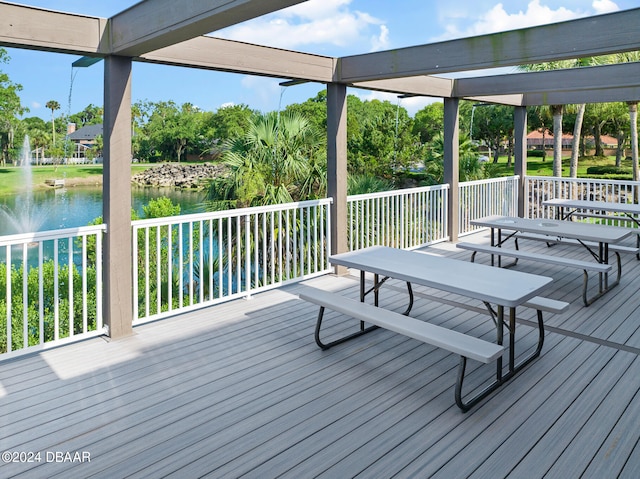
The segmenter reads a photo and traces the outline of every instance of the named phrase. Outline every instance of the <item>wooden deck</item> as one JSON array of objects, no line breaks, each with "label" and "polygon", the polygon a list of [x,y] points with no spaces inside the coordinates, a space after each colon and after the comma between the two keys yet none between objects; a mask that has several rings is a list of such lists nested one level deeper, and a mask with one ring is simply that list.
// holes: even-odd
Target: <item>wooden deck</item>
[{"label": "wooden deck", "polygon": [[[622,284],[587,308],[581,301],[582,272],[523,262],[516,269],[552,276],[555,281],[547,296],[572,302],[566,314],[546,317],[547,333],[542,356],[505,387],[466,414],[459,411],[452,398],[458,357],[382,329],[323,352],[312,341],[317,308],[297,299],[295,285],[135,328],[135,336],[112,342],[99,338],[0,363],[0,451],[33,453],[8,459],[32,459],[26,463],[0,463],[0,477],[12,477],[168,477],[339,478],[439,477],[443,478],[640,477],[640,359],[640,296],[640,262],[631,255],[625,256]],[[464,301],[463,307],[452,305],[462,299],[417,287],[413,315],[488,338],[496,334],[481,304]],[[324,276],[308,283],[357,298],[358,285],[354,277]],[[521,310],[517,345],[522,352],[535,343],[535,332],[526,323],[534,318],[533,311]],[[402,283],[390,283],[383,294],[384,306],[402,310],[407,296]],[[446,243],[425,249],[429,252],[468,260],[470,254]],[[479,385],[494,373],[490,364],[474,369],[469,386]],[[329,332],[340,332],[355,325],[331,314],[327,316]],[[554,253],[586,259],[586,254],[575,246],[555,246]],[[547,247],[537,242],[521,242],[526,249],[542,252]],[[464,241],[487,241],[487,234],[479,233]]]}]

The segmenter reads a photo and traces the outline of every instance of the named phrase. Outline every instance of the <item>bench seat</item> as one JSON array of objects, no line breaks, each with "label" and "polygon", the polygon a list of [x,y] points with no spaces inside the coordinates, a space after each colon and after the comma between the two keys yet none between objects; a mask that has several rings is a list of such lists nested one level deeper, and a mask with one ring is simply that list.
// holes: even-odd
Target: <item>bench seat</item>
[{"label": "bench seat", "polygon": [[[468,400],[464,402],[462,391],[465,374],[467,359],[473,359],[483,363],[499,362],[497,367],[499,372],[503,352],[505,348],[501,345],[400,314],[396,312],[377,307],[363,302],[353,300],[337,294],[306,286],[298,293],[301,299],[320,306],[315,333],[315,341],[323,350],[368,332],[375,328],[383,328],[443,349],[459,355],[460,359],[455,390],[455,402],[464,413],[504,383],[500,378]],[[345,337],[326,344],[320,340],[320,331],[325,308],[329,309],[361,321],[361,330]],[[374,325],[364,329],[363,322]]]},{"label": "bench seat", "polygon": [[[520,259],[529,260],[566,267],[579,269],[583,269],[583,301],[586,306],[590,305],[594,300],[601,296],[602,292],[591,298],[587,296],[589,272],[604,274],[612,271],[611,265],[588,261],[584,261],[563,257],[530,252],[480,244],[460,242],[456,246],[458,248],[472,251],[471,262],[475,261],[475,257],[478,252],[485,253],[498,256],[502,256],[515,258],[516,262]],[[609,288],[613,287],[619,283],[621,274],[621,264],[619,255],[616,251],[618,268],[616,281],[611,284]]]},{"label": "bench seat", "polygon": [[501,356],[504,347],[481,339],[394,312],[336,294],[310,287],[305,287],[305,291],[300,293],[299,297],[304,300],[354,318],[435,346],[459,355],[485,363],[489,363]]},{"label": "bench seat", "polygon": [[[460,360],[455,391],[455,399],[457,406],[465,412],[486,397],[527,364],[539,356],[544,340],[544,329],[542,311],[557,313],[563,312],[569,307],[569,303],[542,297],[531,298],[524,306],[537,309],[539,338],[536,350],[513,371],[506,376],[502,376],[502,355],[505,349],[502,344],[497,344],[469,335],[403,315],[399,313],[347,298],[341,295],[302,285],[298,297],[320,307],[315,330],[315,340],[319,347],[326,349],[366,333],[373,329],[382,328],[401,334],[459,355]],[[493,362],[497,363],[496,380],[480,392],[466,401],[461,398],[467,359],[472,359],[487,364]],[[319,337],[325,308],[359,320],[362,324],[359,331],[328,343],[323,343]],[[495,311],[489,310],[495,322]],[[364,323],[373,325],[365,328]]]}]

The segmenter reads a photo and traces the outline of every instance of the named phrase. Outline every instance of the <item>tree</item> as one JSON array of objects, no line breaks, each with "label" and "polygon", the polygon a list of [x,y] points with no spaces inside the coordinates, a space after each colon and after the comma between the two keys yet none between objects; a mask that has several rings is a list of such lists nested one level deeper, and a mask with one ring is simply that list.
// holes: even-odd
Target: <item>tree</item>
[{"label": "tree", "polygon": [[493,154],[493,162],[497,163],[499,152],[504,142],[508,140],[513,131],[513,108],[505,105],[489,105],[475,110],[474,120],[473,137],[484,142],[489,147]]},{"label": "tree", "polygon": [[327,121],[327,108],[326,110],[327,93],[326,89],[318,92],[315,97],[309,99],[302,103],[298,103],[289,105],[285,108],[285,111],[290,112],[295,112],[305,117],[319,132],[323,132],[326,137]]},{"label": "tree", "polygon": [[[639,160],[638,141],[638,122],[637,118],[638,102],[637,100],[627,102],[629,110],[629,119],[630,125],[631,143],[633,178],[634,182],[640,180]],[[640,61],[640,51],[634,51],[632,52],[626,52],[615,55],[615,59],[617,63],[632,62],[636,62]],[[636,189],[636,196],[635,200],[638,201],[638,193]]]},{"label": "tree", "polygon": [[147,103],[136,104],[133,110],[134,126],[134,153],[137,157],[147,160],[167,160],[182,161],[188,153],[202,154],[202,147],[205,134],[205,126],[206,114],[192,104],[186,103],[179,107],[172,101],[167,102]]},{"label": "tree", "polygon": [[287,112],[279,113],[273,112],[255,117],[250,123],[245,135],[226,142],[223,161],[231,170],[230,176],[214,178],[210,183],[207,193],[207,200],[210,210],[283,203],[302,198],[302,185],[306,182],[320,161],[319,152],[323,150],[322,140],[316,129],[301,115]]},{"label": "tree", "polygon": [[232,105],[220,107],[216,112],[211,115],[207,122],[210,132],[207,134],[219,143],[242,136],[250,124],[251,119],[258,113],[244,104],[239,105]]},{"label": "tree", "polygon": [[372,100],[363,102],[358,97],[351,95],[347,97],[347,134],[348,164],[350,173],[364,174],[392,178],[399,172],[404,170],[422,159],[421,154],[422,148],[417,135],[413,133],[413,121],[409,116],[405,108],[398,105],[394,105],[387,101]]},{"label": "tree", "polygon": [[55,122],[54,113],[55,111],[60,109],[60,105],[57,101],[53,100],[51,100],[46,103],[46,108],[50,109],[51,111],[52,133],[52,149],[55,145]]},{"label": "tree", "polygon": [[94,125],[103,123],[103,108],[97,106],[90,104],[80,112],[69,116],[69,122],[76,124],[78,129],[84,126],[89,125]]},{"label": "tree", "polygon": [[[550,107],[553,117],[554,150],[553,167],[553,176],[562,177],[562,119],[564,111],[564,105],[551,105]],[[567,60],[565,61],[557,61],[539,64],[533,64],[523,65],[519,67],[521,70],[530,71],[547,71],[566,68],[572,68],[579,65],[580,60]],[[574,142],[578,141],[574,134]],[[576,158],[576,172],[577,170],[577,156]]]},{"label": "tree", "polygon": [[413,129],[413,133],[418,135],[423,144],[431,142],[437,133],[443,131],[444,125],[444,104],[441,102],[436,102],[428,105],[414,115]]},{"label": "tree", "polygon": [[[476,147],[467,134],[462,133],[459,138],[459,181],[469,181],[482,178],[483,174],[483,169],[479,161],[478,152]],[[429,178],[429,183],[434,184],[441,184],[444,180],[444,136],[443,132],[438,132],[434,137],[428,148],[425,164],[426,171]]]},{"label": "tree", "polygon": [[[6,74],[0,71],[0,140],[2,144],[2,150],[0,163],[5,164],[9,154],[9,149],[13,144],[13,138],[17,121],[15,116],[22,115],[29,109],[22,107],[18,93],[23,87],[19,84],[13,83]],[[8,63],[10,59],[5,49],[0,48],[0,63]]]}]

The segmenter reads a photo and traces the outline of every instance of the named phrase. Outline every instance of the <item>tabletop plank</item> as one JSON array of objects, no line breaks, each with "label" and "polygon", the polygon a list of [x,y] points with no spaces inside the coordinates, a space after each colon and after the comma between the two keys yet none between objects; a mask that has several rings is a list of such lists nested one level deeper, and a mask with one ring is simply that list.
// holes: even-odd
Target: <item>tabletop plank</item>
[{"label": "tabletop plank", "polygon": [[603,201],[577,200],[568,199],[552,199],[543,201],[543,205],[548,206],[594,210],[598,210],[612,212],[618,212],[630,214],[636,214],[640,215],[640,204],[622,203],[618,203]]},{"label": "tabletop plank", "polygon": [[471,224],[478,226],[500,229],[543,234],[555,237],[578,239],[585,241],[591,241],[612,244],[619,243],[633,232],[628,229],[589,223],[575,222],[551,219],[534,219],[495,215],[477,219],[471,220]]},{"label": "tabletop plank", "polygon": [[552,282],[552,278],[511,270],[496,268],[486,265],[382,246],[375,246],[359,250],[330,256],[329,261],[333,264],[390,277],[401,280],[507,307],[515,307],[538,295]]}]

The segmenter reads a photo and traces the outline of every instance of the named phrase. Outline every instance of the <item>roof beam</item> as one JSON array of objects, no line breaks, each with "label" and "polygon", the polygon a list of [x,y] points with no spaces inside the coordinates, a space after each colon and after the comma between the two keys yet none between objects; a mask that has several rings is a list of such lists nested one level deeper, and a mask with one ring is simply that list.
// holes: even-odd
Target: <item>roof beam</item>
[{"label": "roof beam", "polygon": [[95,54],[103,49],[102,40],[107,24],[106,19],[57,12],[26,6],[4,3],[0,3],[0,45],[5,46],[63,53],[80,54]]},{"label": "roof beam", "polygon": [[525,93],[550,93],[554,92],[624,88],[636,86],[640,77],[640,63],[636,62],[569,69],[548,71],[520,73],[459,79],[455,80],[454,95],[460,97]]},{"label": "roof beam", "polygon": [[205,2],[201,0],[145,0],[116,15],[110,19],[111,35],[111,53],[118,55],[137,57],[149,52],[191,39],[269,13],[301,3],[307,0],[210,0]]},{"label": "roof beam", "polygon": [[440,78],[427,76],[420,76],[416,77],[412,77],[364,82],[357,82],[350,85],[356,88],[386,92],[413,95],[443,98],[452,96],[454,81],[451,79]]},{"label": "roof beam", "polygon": [[339,64],[339,81],[350,83],[402,77],[457,72],[544,62],[555,60],[571,59],[637,50],[640,45],[640,8],[553,24],[418,46],[340,58]]},{"label": "roof beam", "polygon": [[530,93],[524,94],[522,104],[526,106],[547,105],[561,105],[570,104],[593,103],[618,102],[640,101],[640,85],[635,87],[619,88],[612,89],[606,88],[595,90],[568,92],[558,92]]},{"label": "roof beam", "polygon": [[301,79],[326,83],[332,81],[336,62],[334,58],[295,52],[234,41],[202,36],[178,44],[169,46],[143,55],[139,58],[141,61],[210,70],[225,71],[282,78]]}]

